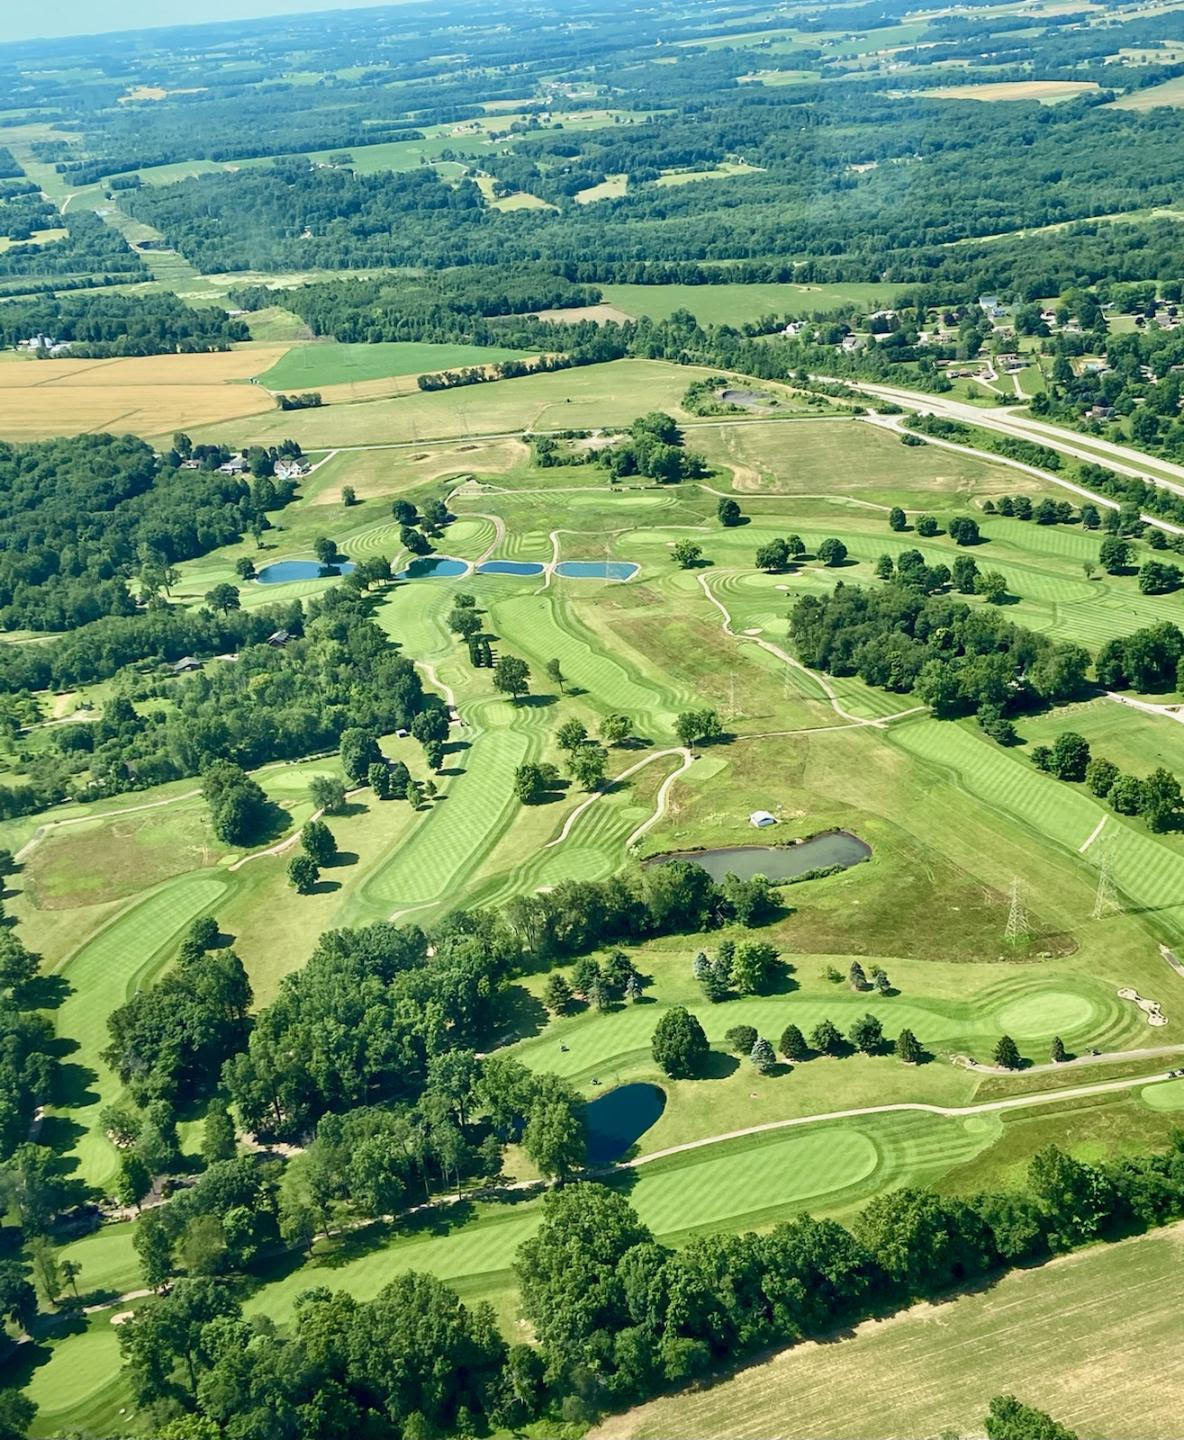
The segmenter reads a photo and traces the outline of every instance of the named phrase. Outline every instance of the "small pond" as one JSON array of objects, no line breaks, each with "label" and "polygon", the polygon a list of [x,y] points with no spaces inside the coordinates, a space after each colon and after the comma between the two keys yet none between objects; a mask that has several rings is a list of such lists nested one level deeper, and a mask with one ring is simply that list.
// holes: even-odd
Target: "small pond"
[{"label": "small pond", "polygon": [[542,574],[545,569],[544,564],[537,562],[520,562],[504,560],[491,560],[484,562],[477,566],[477,573],[522,576],[534,576]]},{"label": "small pond", "polygon": [[468,563],[458,559],[434,555],[419,557],[412,561],[405,570],[398,572],[395,578],[402,580],[413,580],[425,578],[442,578],[455,577],[465,574],[469,568]]},{"label": "small pond", "polygon": [[630,579],[641,567],[631,562],[617,561],[564,561],[556,564],[554,573],[563,578],[624,581]]},{"label": "small pond", "polygon": [[763,392],[746,389],[725,389],[720,395],[720,399],[726,403],[751,408],[768,408],[776,404],[775,397]]},{"label": "small pond", "polygon": [[774,882],[789,880],[809,871],[837,866],[847,868],[871,858],[872,850],[863,840],[847,831],[837,830],[815,836],[796,845],[776,846],[744,846],[673,853],[656,857],[647,863],[664,863],[674,860],[690,861],[704,869],[718,882],[731,872],[742,879],[749,879],[759,874]]},{"label": "small pond", "polygon": [[255,578],[262,584],[273,584],[312,580],[320,578],[333,578],[337,575],[348,574],[356,568],[353,562],[342,560],[328,570],[314,560],[289,560],[274,562],[265,566],[258,571]]},{"label": "small pond", "polygon": [[637,1141],[661,1116],[666,1102],[665,1092],[658,1086],[647,1083],[631,1083],[616,1088],[586,1104],[585,1111],[588,1161],[594,1165],[609,1164],[623,1157]]}]

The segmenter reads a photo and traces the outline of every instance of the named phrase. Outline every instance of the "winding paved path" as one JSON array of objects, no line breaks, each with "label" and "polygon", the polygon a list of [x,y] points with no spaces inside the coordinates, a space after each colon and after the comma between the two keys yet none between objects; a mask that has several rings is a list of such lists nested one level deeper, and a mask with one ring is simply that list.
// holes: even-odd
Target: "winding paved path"
[{"label": "winding paved path", "polygon": [[[654,814],[626,840],[626,851],[664,814],[667,796],[672,783],[693,763],[694,755],[685,747],[672,747],[652,752],[624,770],[609,782],[614,786],[626,780],[654,761],[668,756],[679,755],[683,756],[681,766],[664,781],[658,792]],[[590,795],[569,814],[559,835],[544,845],[543,849],[553,848],[566,841],[574,824],[586,810],[609,791],[599,790]]]},{"label": "winding paved path", "polygon": [[[901,1112],[920,1112],[953,1118],[963,1118],[1142,1087],[1172,1078],[1170,1072],[1165,1071],[1146,1076],[1133,1077],[1006,1098],[970,1106],[952,1107],[919,1102],[905,1102],[855,1108],[768,1122],[698,1140],[690,1141],[623,1162],[620,1168],[637,1168],[666,1157],[757,1134],[877,1114]],[[1125,1052],[1136,1055],[1140,1052]]]},{"label": "winding paved path", "polygon": [[730,613],[722,601],[712,592],[706,574],[700,573],[695,577],[705,596],[723,616],[722,629],[733,639],[754,643],[789,666],[811,677],[821,688],[835,712],[850,723],[849,727],[871,727],[883,729],[892,721],[923,711],[925,706],[916,706],[885,716],[868,718],[857,716],[846,710],[830,683],[822,674],[809,668],[782,648],[760,637],[739,633],[734,630]]}]

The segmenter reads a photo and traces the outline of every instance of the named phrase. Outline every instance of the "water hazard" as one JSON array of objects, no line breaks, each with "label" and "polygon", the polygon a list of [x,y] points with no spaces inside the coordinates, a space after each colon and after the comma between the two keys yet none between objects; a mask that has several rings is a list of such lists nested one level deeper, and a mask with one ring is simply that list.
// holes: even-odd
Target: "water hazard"
[{"label": "water hazard", "polygon": [[666,1101],[665,1092],[658,1086],[646,1083],[632,1083],[613,1089],[585,1106],[585,1122],[588,1160],[592,1164],[608,1164],[622,1158],[662,1114]]},{"label": "water hazard", "polygon": [[838,866],[846,868],[870,859],[873,850],[862,839],[847,831],[837,830],[815,836],[800,843],[782,846],[743,846],[678,852],[655,857],[649,863],[667,863],[673,860],[689,861],[706,870],[717,882],[730,873],[747,880],[759,874],[774,882],[793,879],[810,871]]}]

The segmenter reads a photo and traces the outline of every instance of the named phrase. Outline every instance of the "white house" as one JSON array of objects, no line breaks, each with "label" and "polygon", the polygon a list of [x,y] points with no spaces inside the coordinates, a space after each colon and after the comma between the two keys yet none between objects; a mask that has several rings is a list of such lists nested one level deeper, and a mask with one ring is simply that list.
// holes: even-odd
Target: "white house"
[{"label": "white house", "polygon": [[777,824],[776,817],[766,810],[756,810],[750,815],[749,820],[751,825],[757,828],[764,828]]}]

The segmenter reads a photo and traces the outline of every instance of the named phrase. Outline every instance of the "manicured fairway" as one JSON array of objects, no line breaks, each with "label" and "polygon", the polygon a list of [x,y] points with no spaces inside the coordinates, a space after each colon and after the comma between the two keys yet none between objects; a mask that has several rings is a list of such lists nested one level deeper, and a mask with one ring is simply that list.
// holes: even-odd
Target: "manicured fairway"
[{"label": "manicured fairway", "polygon": [[118,1082],[97,1057],[108,1042],[106,1020],[109,1013],[152,977],[156,968],[170,958],[168,951],[192,918],[214,906],[226,887],[224,881],[212,874],[191,876],[169,883],[119,914],[65,963],[61,971],[72,990],[56,1014],[58,1033],[78,1041],[78,1048],[65,1063],[79,1068],[79,1102],[68,1113],[71,1120],[87,1129],[75,1148],[81,1178],[99,1186],[108,1180],[115,1169],[115,1152],[98,1128],[98,1112],[118,1094]]},{"label": "manicured fairway", "polygon": [[1114,880],[1131,901],[1147,909],[1151,922],[1174,941],[1184,937],[1184,856],[1172,850],[1138,822],[1115,816],[1113,811],[1080,788],[1069,786],[1035,770],[1029,762],[976,734],[971,728],[937,721],[921,721],[892,732],[890,741],[906,752],[928,760],[948,770],[976,802],[997,808],[1066,849],[1077,852],[1103,818],[1116,838],[1113,860]]},{"label": "manicured fairway", "polygon": [[607,1421],[592,1433],[595,1440],[659,1440],[692,1435],[704,1440],[808,1440],[821,1434],[840,1440],[886,1440],[942,1433],[978,1435],[991,1396],[1008,1392],[1049,1412],[1080,1435],[1118,1440],[1174,1440],[1184,1404],[1184,1317],[1172,1279],[1184,1262],[1184,1227],[1178,1227],[1068,1256],[1034,1270],[1013,1272],[983,1291],[934,1305],[922,1305],[889,1320],[864,1322],[850,1338],[792,1348],[713,1387],[663,1399]]}]

